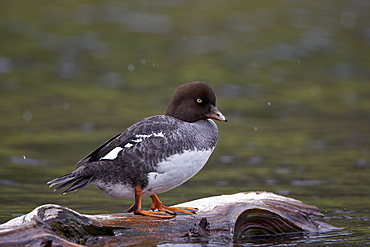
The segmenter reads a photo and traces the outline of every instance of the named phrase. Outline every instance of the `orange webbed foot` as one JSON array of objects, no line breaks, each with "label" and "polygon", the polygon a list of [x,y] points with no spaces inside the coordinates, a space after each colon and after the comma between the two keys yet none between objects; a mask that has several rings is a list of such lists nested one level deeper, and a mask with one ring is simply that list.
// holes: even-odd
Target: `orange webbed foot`
[{"label": "orange webbed foot", "polygon": [[134,214],[139,215],[149,216],[153,217],[164,218],[172,218],[175,216],[172,214],[167,213],[169,212],[163,211],[151,211],[140,209],[136,209],[135,204],[131,206],[127,211],[129,213],[133,212]]},{"label": "orange webbed foot", "polygon": [[[152,198],[152,202],[151,209],[154,211],[154,210],[163,211],[168,213],[171,214],[181,213],[186,214],[197,214],[195,213],[199,210],[197,208],[187,207],[174,207],[164,206],[160,200],[159,199],[157,195],[152,195],[151,198]],[[158,211],[155,211],[156,212]]]},{"label": "orange webbed foot", "polygon": [[163,210],[156,211],[152,211],[144,210],[143,211],[141,202],[142,198],[142,189],[140,186],[136,186],[135,189],[135,203],[126,211],[129,212],[134,212],[134,214],[155,217],[165,219],[172,218],[175,216],[172,214],[170,214]]}]

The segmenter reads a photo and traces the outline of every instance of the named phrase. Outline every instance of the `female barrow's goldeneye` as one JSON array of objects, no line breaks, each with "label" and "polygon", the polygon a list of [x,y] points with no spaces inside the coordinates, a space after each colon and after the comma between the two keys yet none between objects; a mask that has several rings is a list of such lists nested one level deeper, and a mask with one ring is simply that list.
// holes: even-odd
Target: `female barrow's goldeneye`
[{"label": "female barrow's goldeneye", "polygon": [[[196,212],[196,208],[185,208],[167,207],[162,204],[157,195],[179,186],[192,177],[204,166],[215,147],[218,139],[218,127],[211,119],[227,122],[227,119],[216,107],[216,97],[214,92],[208,84],[199,81],[185,84],[177,88],[169,103],[166,114],[145,118],[127,129],[122,133],[115,136],[78,162],[78,168],[72,172],[61,177],[49,181],[50,187],[58,185],[55,190],[70,186],[63,194],[79,190],[91,183],[96,186],[109,196],[126,199],[132,199],[136,202],[127,210],[136,214],[166,218],[171,218],[177,212],[192,214]],[[150,195],[152,199],[151,211],[143,210],[141,202],[142,198]]]}]

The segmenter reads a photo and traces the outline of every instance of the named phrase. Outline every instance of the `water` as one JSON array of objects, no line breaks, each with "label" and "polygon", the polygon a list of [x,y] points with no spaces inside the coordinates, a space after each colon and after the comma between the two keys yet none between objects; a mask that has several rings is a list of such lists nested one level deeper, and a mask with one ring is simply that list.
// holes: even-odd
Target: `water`
[{"label": "water", "polygon": [[[168,101],[176,86],[195,80],[203,80],[212,85],[218,95],[217,106],[230,120],[226,123],[218,123],[220,134],[218,146],[205,168],[187,183],[159,196],[164,203],[173,204],[208,196],[246,191],[265,190],[288,196],[319,207],[325,215],[323,221],[343,229],[338,231],[274,244],[311,246],[324,245],[350,245],[369,244],[370,162],[369,148],[370,96],[369,52],[370,36],[368,1],[303,2],[291,1],[267,1],[262,3],[241,1],[181,2],[157,1],[153,3],[145,1],[95,2],[73,1],[69,2],[25,3],[19,5],[8,2],[0,14],[2,18],[0,48],[0,190],[0,223],[30,211],[40,205],[48,203],[60,204],[81,212],[90,214],[123,212],[131,205],[131,201],[108,198],[92,185],[75,195],[59,196],[46,186],[46,181],[73,170],[77,161],[112,136],[122,131],[133,123],[147,116],[164,113]],[[193,245],[206,245],[225,244],[198,242]],[[182,244],[174,241],[162,245]]]}]

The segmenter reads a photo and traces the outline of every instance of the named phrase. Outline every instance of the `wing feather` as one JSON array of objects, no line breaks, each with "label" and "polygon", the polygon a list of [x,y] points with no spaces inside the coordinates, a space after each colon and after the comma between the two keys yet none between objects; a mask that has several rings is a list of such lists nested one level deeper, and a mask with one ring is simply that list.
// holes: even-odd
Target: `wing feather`
[{"label": "wing feather", "polygon": [[171,117],[160,115],[157,116],[149,117],[142,120],[133,125],[127,129],[122,133],[116,135],[104,143],[99,147],[95,150],[87,155],[79,161],[78,160],[77,165],[81,165],[87,162],[92,162],[100,160],[113,150],[118,147],[122,148],[124,150],[138,146],[141,142],[150,143],[154,139],[160,137],[164,137],[164,133],[167,133],[178,128],[177,121],[169,121]]}]

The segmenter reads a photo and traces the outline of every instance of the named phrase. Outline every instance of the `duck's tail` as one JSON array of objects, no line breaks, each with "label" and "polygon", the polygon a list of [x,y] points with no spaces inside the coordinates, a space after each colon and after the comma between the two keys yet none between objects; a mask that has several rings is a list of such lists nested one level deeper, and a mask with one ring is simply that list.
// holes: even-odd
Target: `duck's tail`
[{"label": "duck's tail", "polygon": [[51,187],[59,185],[59,186],[54,189],[54,191],[61,189],[65,187],[70,186],[69,188],[61,193],[63,195],[74,191],[77,192],[92,182],[94,178],[93,176],[89,177],[81,176],[79,176],[74,172],[62,176],[54,179],[46,183]]}]

